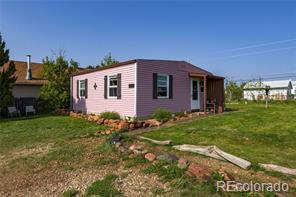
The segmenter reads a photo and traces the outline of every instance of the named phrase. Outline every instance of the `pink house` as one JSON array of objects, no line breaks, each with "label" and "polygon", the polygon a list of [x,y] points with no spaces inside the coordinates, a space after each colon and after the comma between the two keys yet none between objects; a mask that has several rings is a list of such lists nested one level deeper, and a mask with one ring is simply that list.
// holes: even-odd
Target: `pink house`
[{"label": "pink house", "polygon": [[80,111],[86,113],[100,113],[106,111],[115,111],[124,117],[145,117],[149,115],[158,108],[166,108],[173,112],[207,111],[209,105],[213,105],[216,112],[222,112],[224,108],[224,78],[216,76],[209,72],[184,61],[154,60],[136,59],[105,67],[85,71],[72,76],[71,81],[71,106],[74,111]]}]

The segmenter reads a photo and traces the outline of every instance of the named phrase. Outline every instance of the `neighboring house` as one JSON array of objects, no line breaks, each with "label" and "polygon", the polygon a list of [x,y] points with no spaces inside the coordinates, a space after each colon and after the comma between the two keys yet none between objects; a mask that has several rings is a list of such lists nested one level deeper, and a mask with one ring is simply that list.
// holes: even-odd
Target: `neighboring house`
[{"label": "neighboring house", "polygon": [[145,117],[149,115],[158,108],[166,108],[173,112],[205,111],[205,103],[209,100],[215,100],[218,112],[222,112],[224,107],[224,78],[216,76],[209,72],[184,61],[152,60],[137,59],[120,63],[106,67],[103,67],[80,73],[72,76],[71,83],[72,93],[71,106],[74,111],[80,111],[86,113],[100,113],[106,111],[115,111],[124,117]]},{"label": "neighboring house", "polygon": [[248,82],[244,87],[244,99],[251,100],[262,100],[266,98],[266,94],[265,89],[268,85],[270,88],[269,95],[269,99],[276,100],[286,100],[290,98],[291,98],[292,90],[292,85],[291,80],[280,80],[278,81],[260,81]]},{"label": "neighboring house", "polygon": [[292,87],[293,85],[292,94],[294,95],[294,99],[296,99],[296,81],[292,81]]},{"label": "neighboring house", "polygon": [[[15,75],[17,79],[12,91],[15,98],[38,98],[40,94],[40,89],[43,84],[48,83],[46,82],[48,81],[41,77],[41,73],[43,69],[43,64],[39,63],[35,63],[31,62],[31,58],[28,54],[27,58],[27,62],[19,61],[14,61],[16,70]],[[9,65],[9,63],[7,63],[0,69],[6,69]]]}]

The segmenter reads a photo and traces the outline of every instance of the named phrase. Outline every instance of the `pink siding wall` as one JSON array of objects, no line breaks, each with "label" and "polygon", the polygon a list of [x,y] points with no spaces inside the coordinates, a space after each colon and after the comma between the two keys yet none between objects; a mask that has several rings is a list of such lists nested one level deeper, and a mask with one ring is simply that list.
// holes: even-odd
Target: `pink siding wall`
[{"label": "pink siding wall", "polygon": [[[123,116],[135,116],[134,102],[135,98],[134,94],[135,88],[128,88],[129,84],[134,84],[135,80],[135,64],[130,64],[122,66],[113,68],[76,76],[73,77],[73,93],[72,91],[73,99],[73,110],[86,112],[89,113],[100,113],[106,111],[115,111],[119,113]],[[104,99],[104,75],[113,75],[121,73],[121,99]],[[78,99],[77,96],[76,80],[82,80],[84,79],[88,79],[88,99]],[[94,90],[94,83],[96,83],[98,87]]]},{"label": "pink siding wall", "polygon": [[[150,61],[147,60],[138,62],[137,72],[138,74],[137,105],[137,115],[140,117],[149,116],[156,108],[165,108],[169,109],[173,112],[190,111],[191,109],[190,83],[189,72],[200,72],[200,70],[184,62],[170,61],[156,61],[152,60]],[[153,73],[165,74],[169,75],[173,75],[173,99],[153,99]]]}]

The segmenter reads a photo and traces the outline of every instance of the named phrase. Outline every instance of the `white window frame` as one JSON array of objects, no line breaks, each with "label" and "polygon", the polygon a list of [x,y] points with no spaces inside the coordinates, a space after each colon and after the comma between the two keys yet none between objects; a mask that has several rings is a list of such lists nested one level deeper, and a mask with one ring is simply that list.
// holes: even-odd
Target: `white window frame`
[{"label": "white window frame", "polygon": [[[110,99],[117,99],[117,96],[119,95],[114,96],[110,96],[110,88],[117,88],[118,91],[118,75],[116,74],[114,75],[110,75],[108,76],[107,85],[107,98]],[[110,78],[114,78],[114,76],[117,80],[117,85],[114,85],[110,86]]]},{"label": "white window frame", "polygon": [[[81,96],[81,90],[87,91],[86,90],[86,85],[85,80],[79,80],[79,89],[78,87],[79,94],[79,98],[85,98],[85,94],[84,96]],[[84,88],[81,88],[81,83],[84,82]],[[86,95],[86,92],[85,93]]]},{"label": "white window frame", "polygon": [[[165,74],[157,74],[157,83],[156,81],[157,85],[157,98],[160,99],[168,99],[169,97],[169,87],[170,89],[169,84],[169,75]],[[163,86],[159,86],[158,83],[158,76],[166,77],[167,78],[167,82],[166,86],[167,90],[167,95],[165,96],[158,96],[158,87],[165,87]]]}]

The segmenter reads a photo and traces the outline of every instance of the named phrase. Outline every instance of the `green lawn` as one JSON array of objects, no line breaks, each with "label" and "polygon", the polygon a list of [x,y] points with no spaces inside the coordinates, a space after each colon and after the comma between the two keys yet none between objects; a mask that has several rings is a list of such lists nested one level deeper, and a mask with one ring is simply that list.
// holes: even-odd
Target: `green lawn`
[{"label": "green lawn", "polygon": [[9,120],[0,120],[0,154],[4,154],[8,152],[13,149],[22,148],[26,147],[29,148],[39,144],[46,144],[50,143],[61,144],[61,145],[68,141],[87,135],[93,135],[96,131],[107,128],[106,127],[82,120],[76,119],[66,116],[41,115],[37,116],[31,117],[27,119]]},{"label": "green lawn", "polygon": [[164,140],[171,139],[176,144],[184,144],[182,143],[201,145],[215,145],[225,151],[246,159],[254,163],[272,163],[282,165],[288,167],[296,168],[296,103],[272,104],[269,109],[265,109],[264,104],[230,104],[226,106],[236,111],[229,112],[196,120],[191,122],[183,123],[167,128],[158,129],[144,134],[147,137],[160,140]]}]

